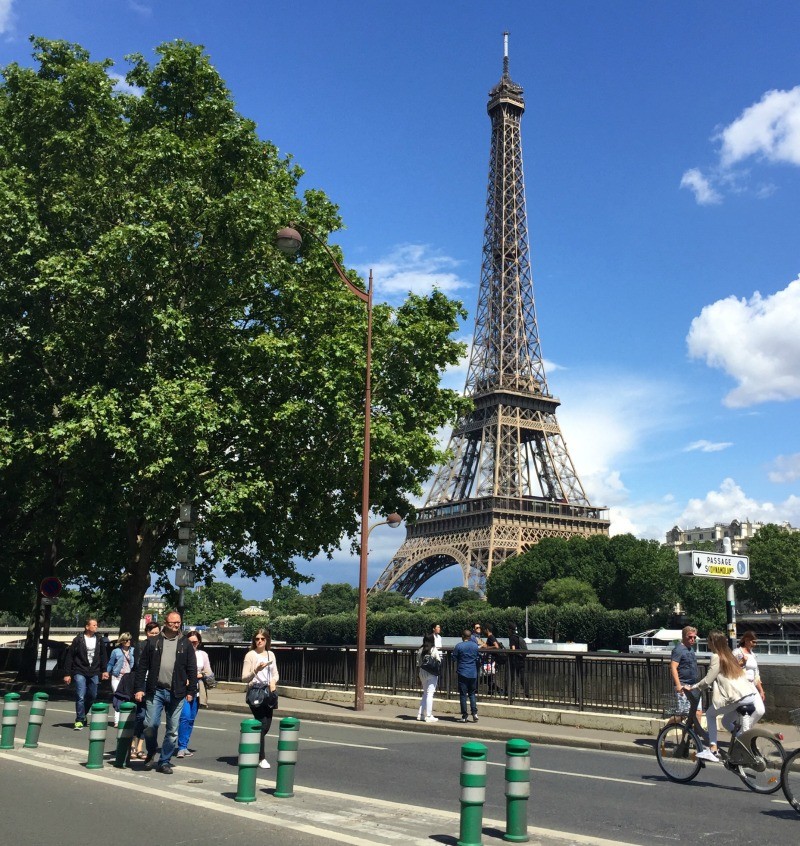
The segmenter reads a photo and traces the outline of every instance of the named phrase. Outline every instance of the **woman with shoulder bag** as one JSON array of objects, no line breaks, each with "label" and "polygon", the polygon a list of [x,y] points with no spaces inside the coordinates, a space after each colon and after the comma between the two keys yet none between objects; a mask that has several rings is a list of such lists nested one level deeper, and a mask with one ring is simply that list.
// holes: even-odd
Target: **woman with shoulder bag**
[{"label": "woman with shoulder bag", "polygon": [[[135,655],[131,645],[131,635],[127,631],[119,635],[116,646],[111,653],[106,669],[110,677],[113,695],[112,704],[114,711],[114,727],[118,726],[119,721],[120,705],[121,701],[130,701],[132,697],[132,690],[129,694],[128,689],[133,678],[131,674],[135,661]],[[120,682],[128,682],[120,688]],[[126,680],[125,676],[130,676]]]},{"label": "woman with shoulder bag", "polygon": [[712,689],[712,704],[706,712],[709,747],[698,753],[696,757],[703,760],[720,762],[716,753],[717,747],[717,716],[721,716],[723,725],[729,732],[733,730],[736,717],[736,710],[739,706],[753,703],[758,694],[752,682],[748,681],[744,670],[730,649],[725,635],[717,630],[708,633],[707,641],[709,650],[713,653],[706,676],[697,683],[684,689],[702,691]]},{"label": "woman with shoulder bag", "polygon": [[419,653],[419,677],[422,685],[423,691],[417,718],[418,721],[435,722],[439,719],[432,714],[433,700],[441,667],[441,653],[435,645],[433,633],[424,635],[421,649]]},{"label": "woman with shoulder bag", "polygon": [[189,631],[186,636],[188,641],[194,649],[197,667],[197,694],[189,701],[185,700],[179,720],[177,758],[191,757],[194,753],[188,747],[194,724],[200,705],[208,705],[208,699],[205,684],[201,683],[206,674],[211,672],[211,668],[209,656],[202,648],[202,637],[199,631]]},{"label": "woman with shoulder bag", "polygon": [[740,639],[739,647],[732,652],[738,660],[740,665],[744,670],[748,680],[755,685],[758,695],[754,701],[755,711],[752,717],[751,726],[755,725],[765,714],[765,694],[754,649],[757,644],[757,635],[751,630],[747,630]]},{"label": "woman with shoulder bag", "polygon": [[276,690],[279,678],[275,655],[271,650],[271,639],[269,630],[261,628],[254,633],[251,645],[251,650],[245,655],[242,674],[242,681],[247,683],[246,701],[255,719],[261,722],[259,768],[268,769],[270,765],[265,756],[265,737],[271,726],[273,711],[277,706],[277,695]]}]

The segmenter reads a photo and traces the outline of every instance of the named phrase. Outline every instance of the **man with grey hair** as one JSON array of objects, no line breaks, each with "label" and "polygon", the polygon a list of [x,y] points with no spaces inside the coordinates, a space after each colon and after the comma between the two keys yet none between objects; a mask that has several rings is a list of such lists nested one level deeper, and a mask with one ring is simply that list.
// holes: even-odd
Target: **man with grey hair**
[{"label": "man with grey hair", "polygon": [[173,610],[166,615],[166,623],[160,635],[148,638],[143,646],[140,658],[136,663],[135,692],[134,697],[137,703],[146,700],[146,713],[144,734],[147,751],[144,768],[150,769],[157,751],[156,736],[162,712],[166,712],[166,730],[156,771],[165,774],[173,774],[170,760],[176,748],[179,719],[185,699],[191,701],[197,690],[197,672],[195,650],[181,634],[181,618],[177,611]]}]

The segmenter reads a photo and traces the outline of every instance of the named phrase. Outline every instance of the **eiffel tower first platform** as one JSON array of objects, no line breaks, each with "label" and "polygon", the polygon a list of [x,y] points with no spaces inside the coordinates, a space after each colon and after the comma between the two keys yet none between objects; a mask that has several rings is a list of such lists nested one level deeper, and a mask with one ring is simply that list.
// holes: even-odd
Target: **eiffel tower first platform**
[{"label": "eiffel tower first platform", "polygon": [[519,554],[547,537],[608,534],[607,509],[590,505],[570,457],[556,417],[559,400],[549,393],[540,346],[530,264],[520,127],[524,106],[523,89],[509,78],[508,40],[505,34],[502,79],[489,95],[488,110],[492,126],[487,203],[479,297],[465,393],[474,400],[474,409],[456,423],[449,442],[450,462],[438,468],[427,501],[408,530],[406,539],[371,591],[395,590],[410,597],[431,577],[454,564],[461,567],[465,586],[484,594],[487,576],[508,557]]}]

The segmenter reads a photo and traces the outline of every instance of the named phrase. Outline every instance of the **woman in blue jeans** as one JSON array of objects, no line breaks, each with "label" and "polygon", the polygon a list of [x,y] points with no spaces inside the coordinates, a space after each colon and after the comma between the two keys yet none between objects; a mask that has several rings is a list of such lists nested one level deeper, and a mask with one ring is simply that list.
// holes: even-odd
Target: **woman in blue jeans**
[{"label": "woman in blue jeans", "polygon": [[202,643],[202,637],[198,631],[192,631],[187,634],[187,639],[192,645],[195,650],[195,655],[197,666],[198,692],[189,702],[185,700],[179,721],[178,732],[178,750],[176,754],[177,758],[191,757],[194,753],[188,747],[195,720],[199,708],[201,696],[207,706],[207,695],[203,681],[205,674],[211,672],[210,660],[207,653],[201,649]]}]

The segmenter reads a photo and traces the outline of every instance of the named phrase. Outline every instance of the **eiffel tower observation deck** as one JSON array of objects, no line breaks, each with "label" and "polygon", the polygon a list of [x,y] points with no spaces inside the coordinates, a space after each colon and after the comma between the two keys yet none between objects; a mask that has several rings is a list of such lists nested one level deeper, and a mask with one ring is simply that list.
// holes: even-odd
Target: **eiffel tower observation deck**
[{"label": "eiffel tower observation deck", "polygon": [[473,399],[474,408],[455,424],[449,443],[450,461],[437,469],[427,501],[408,530],[406,539],[371,591],[395,590],[409,597],[436,573],[456,564],[462,569],[464,585],[484,595],[486,580],[493,568],[546,538],[608,534],[607,509],[591,505],[576,472],[555,415],[560,401],[549,392],[540,345],[530,262],[520,125],[524,107],[523,89],[509,76],[508,37],[505,33],[502,80],[489,92],[488,110],[492,131],[480,288],[465,393]]}]

